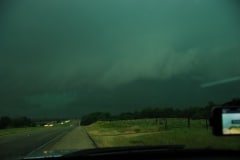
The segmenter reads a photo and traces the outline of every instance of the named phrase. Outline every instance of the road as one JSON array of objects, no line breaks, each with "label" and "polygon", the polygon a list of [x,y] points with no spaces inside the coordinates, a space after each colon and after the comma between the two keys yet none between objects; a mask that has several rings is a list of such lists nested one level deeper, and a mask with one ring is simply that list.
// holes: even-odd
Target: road
[{"label": "road", "polygon": [[48,144],[49,146],[51,141],[52,145],[58,141],[73,130],[73,127],[51,127],[44,129],[40,130],[36,130],[29,132],[22,133],[12,134],[1,136],[0,137],[0,159],[3,160],[8,160],[17,159],[23,157],[47,144]]},{"label": "road", "polygon": [[56,137],[50,141],[45,145],[39,147],[27,155],[27,157],[35,158],[45,156],[55,156],[65,154],[67,153],[81,150],[86,149],[96,148],[97,147],[95,143],[88,135],[84,128],[80,126],[76,127],[63,136],[60,136],[61,138]]}]

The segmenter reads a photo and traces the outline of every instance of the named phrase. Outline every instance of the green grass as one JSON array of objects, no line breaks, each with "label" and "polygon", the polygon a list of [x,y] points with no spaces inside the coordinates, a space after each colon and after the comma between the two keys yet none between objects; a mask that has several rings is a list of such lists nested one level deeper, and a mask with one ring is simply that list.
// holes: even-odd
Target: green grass
[{"label": "green grass", "polygon": [[52,127],[45,127],[41,126],[33,127],[28,127],[16,128],[0,129],[0,136],[3,136],[13,134],[17,134],[28,133],[38,131],[36,132],[41,131],[57,128],[62,127],[67,127],[71,125],[70,123],[67,124],[61,125],[59,124],[55,125]]},{"label": "green grass", "polygon": [[25,133],[39,130],[43,130],[46,128],[42,127],[26,127],[22,128],[14,128],[4,129],[0,129],[0,136],[2,136],[12,134]]},{"label": "green grass", "polygon": [[[130,120],[108,121],[99,121],[93,124],[86,127],[87,130],[93,135],[114,135],[123,134],[138,133],[153,132],[157,132],[170,129],[173,128],[186,128],[187,126],[187,121],[186,119],[176,118],[171,118],[167,119],[167,128],[165,128],[164,119],[160,119],[157,121],[154,119],[150,119]],[[191,123],[191,127],[196,128],[203,128],[205,125],[205,120],[192,120]]]},{"label": "green grass", "polygon": [[168,124],[166,129],[164,125],[163,120],[157,123],[154,119],[143,119],[141,120],[132,120],[105,122],[101,121],[85,127],[88,132],[92,137],[98,146],[99,147],[106,147],[125,146],[148,145],[156,145],[183,144],[187,148],[213,148],[236,149],[240,149],[240,137],[217,137],[213,136],[211,132],[211,128],[206,129],[205,124],[205,120],[191,120],[191,126],[189,129],[187,126],[187,119],[168,119]]}]

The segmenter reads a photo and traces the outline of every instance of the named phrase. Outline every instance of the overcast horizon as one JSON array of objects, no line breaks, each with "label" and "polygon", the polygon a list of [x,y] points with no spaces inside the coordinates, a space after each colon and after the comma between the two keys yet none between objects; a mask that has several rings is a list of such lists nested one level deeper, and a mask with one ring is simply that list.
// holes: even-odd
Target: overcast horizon
[{"label": "overcast horizon", "polygon": [[204,106],[210,101],[220,104],[240,96],[240,23],[239,2],[234,0],[187,0],[183,1],[173,0],[137,0],[65,1],[61,0],[43,1],[33,1],[29,0],[17,1],[6,1],[0,2],[0,116],[5,115],[13,116],[24,115],[34,117],[60,117],[81,116],[88,113],[98,111],[104,111],[115,113],[138,110],[148,107],[176,107]]}]

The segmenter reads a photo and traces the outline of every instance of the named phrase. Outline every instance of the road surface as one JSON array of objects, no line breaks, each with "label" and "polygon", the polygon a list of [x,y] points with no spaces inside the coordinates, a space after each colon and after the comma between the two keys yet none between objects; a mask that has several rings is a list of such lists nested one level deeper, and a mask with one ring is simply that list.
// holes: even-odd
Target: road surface
[{"label": "road surface", "polygon": [[[0,136],[0,159],[3,160],[9,160],[22,158],[28,155],[35,155],[35,153],[39,153],[48,151],[62,149],[60,150],[77,149],[90,148],[94,148],[94,145],[87,135],[81,127],[52,127],[47,129],[29,132],[24,133],[12,134],[8,135]],[[66,148],[63,147],[66,146]],[[72,146],[73,148],[70,147]]]}]

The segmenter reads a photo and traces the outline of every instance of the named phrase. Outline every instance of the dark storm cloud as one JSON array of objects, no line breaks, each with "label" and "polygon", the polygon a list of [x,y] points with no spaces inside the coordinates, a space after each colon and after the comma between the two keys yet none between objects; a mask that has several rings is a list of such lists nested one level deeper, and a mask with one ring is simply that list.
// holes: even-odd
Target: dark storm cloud
[{"label": "dark storm cloud", "polygon": [[[240,49],[239,14],[237,2],[197,0],[193,1],[153,1],[106,1],[73,1],[69,2],[60,0],[56,1],[20,1],[6,2],[0,16],[0,43],[0,83],[1,107],[4,112],[10,107],[29,107],[29,114],[51,108],[58,107],[60,112],[65,112],[68,105],[78,110],[77,106],[85,106],[85,108],[103,107],[119,104],[123,101],[127,104],[135,105],[137,101],[127,100],[124,94],[134,95],[128,90],[139,80],[157,80],[158,84],[168,81],[174,83],[173,79],[178,77],[185,76],[184,82],[193,83],[200,88],[201,83],[223,79],[240,75],[239,70]],[[165,89],[174,91],[177,86],[164,89],[161,85],[158,94],[164,97]],[[159,97],[151,100],[155,104],[161,104]],[[120,88],[132,84],[122,92]],[[179,103],[186,104],[182,99]],[[208,101],[207,97],[200,99]],[[145,98],[146,106],[149,101]]]}]

